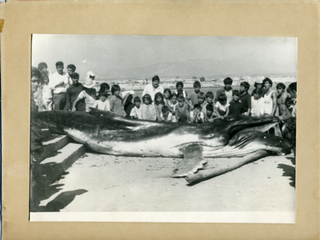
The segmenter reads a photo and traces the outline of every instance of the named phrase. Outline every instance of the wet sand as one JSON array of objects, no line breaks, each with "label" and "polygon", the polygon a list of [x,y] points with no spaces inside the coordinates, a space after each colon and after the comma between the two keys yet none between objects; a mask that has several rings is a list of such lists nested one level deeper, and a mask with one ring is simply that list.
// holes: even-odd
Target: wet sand
[{"label": "wet sand", "polygon": [[[184,178],[171,178],[175,164],[181,159],[163,158],[153,158],[119,157],[93,153],[87,153],[78,159],[62,178],[51,187],[57,186],[58,191],[46,200],[41,201],[40,205],[45,207],[49,202],[52,206],[59,199],[60,208],[56,209],[61,212],[124,212],[147,211],[159,212],[172,211],[213,211],[286,212],[293,212],[295,190],[294,183],[295,161],[292,154],[285,156],[269,156],[230,172],[189,187]],[[220,159],[208,159],[208,167],[226,165],[233,159]],[[62,196],[69,196],[65,200]]]}]

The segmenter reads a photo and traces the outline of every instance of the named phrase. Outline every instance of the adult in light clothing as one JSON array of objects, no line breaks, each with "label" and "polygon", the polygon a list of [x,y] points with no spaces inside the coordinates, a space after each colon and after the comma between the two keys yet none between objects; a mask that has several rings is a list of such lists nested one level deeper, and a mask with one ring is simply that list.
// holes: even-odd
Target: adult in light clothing
[{"label": "adult in light clothing", "polygon": [[142,96],[146,96],[144,95],[148,94],[150,95],[152,100],[154,99],[155,95],[155,94],[159,92],[163,94],[164,92],[164,88],[158,84],[160,84],[160,79],[158,75],[155,75],[152,79],[152,83],[145,86],[144,90],[142,94]]},{"label": "adult in light clothing", "polygon": [[219,97],[221,93],[224,93],[226,95],[227,99],[227,104],[229,104],[233,99],[233,92],[232,85],[233,81],[230,77],[226,77],[228,78],[225,78],[223,82],[224,82],[224,86],[225,85],[223,89],[219,89],[216,93],[216,97],[215,101],[217,102]]},{"label": "adult in light clothing", "polygon": [[66,72],[62,71],[64,70],[64,63],[60,61],[59,60],[56,64],[56,66],[57,72],[56,72],[49,76],[49,84],[51,88],[52,90],[53,88],[53,110],[63,110],[65,106],[66,96],[66,91],[68,87],[68,78]]},{"label": "adult in light clothing", "polygon": [[263,81],[263,87],[265,92],[264,97],[264,115],[273,116],[275,115],[277,104],[277,98],[276,93],[275,91],[271,89],[273,83],[271,79],[267,78],[266,77]]},{"label": "adult in light clothing", "polygon": [[90,112],[90,108],[92,108],[96,100],[96,91],[94,87],[95,85],[95,80],[94,82],[91,78],[87,78],[84,85],[84,90],[82,90],[73,104],[72,111],[76,111],[76,106],[79,101],[83,99],[84,99],[86,112]]}]

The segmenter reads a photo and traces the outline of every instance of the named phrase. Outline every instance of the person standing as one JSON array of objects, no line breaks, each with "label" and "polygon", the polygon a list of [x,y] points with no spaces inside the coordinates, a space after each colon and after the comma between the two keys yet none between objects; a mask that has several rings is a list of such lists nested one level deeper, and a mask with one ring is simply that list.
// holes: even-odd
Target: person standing
[{"label": "person standing", "polygon": [[226,77],[228,78],[225,78],[223,82],[224,82],[224,86],[225,85],[223,89],[218,90],[216,93],[216,97],[215,101],[217,102],[219,97],[221,93],[224,93],[226,95],[227,99],[227,104],[229,104],[233,99],[233,92],[232,85],[233,81],[230,77]]},{"label": "person standing", "polygon": [[263,81],[263,87],[265,91],[264,100],[264,115],[273,116],[275,115],[277,104],[277,97],[275,91],[274,92],[271,88],[273,83],[271,79],[267,78],[266,77]]},{"label": "person standing", "polygon": [[74,84],[73,83],[71,75],[73,73],[76,71],[76,66],[74,64],[70,64],[67,66],[67,70],[68,84],[70,85]]},{"label": "person standing", "polygon": [[49,82],[50,86],[53,90],[53,110],[60,110],[64,109],[65,105],[66,94],[66,90],[68,86],[68,78],[66,72],[62,71],[64,70],[64,63],[60,61],[59,60],[56,64],[56,66],[57,72],[56,72],[49,76],[50,81]]},{"label": "person standing", "polygon": [[[66,95],[66,103],[65,110],[69,111],[73,109],[72,108],[74,102],[77,98],[80,93],[81,92],[82,92],[84,88],[82,84],[80,83],[79,82],[79,74],[77,73],[71,73],[70,75],[72,82],[72,84],[67,88]],[[85,102],[83,101],[79,101],[76,106],[75,105],[77,111],[85,111]]]},{"label": "person standing", "polygon": [[144,90],[142,94],[142,96],[146,96],[144,95],[148,94],[150,95],[152,100],[154,99],[156,93],[160,92],[162,95],[164,92],[164,90],[162,86],[160,86],[160,79],[158,75],[155,75],[152,79],[152,83],[145,86]]},{"label": "person standing", "polygon": [[240,83],[240,100],[242,103],[242,114],[246,116],[248,116],[250,115],[251,107],[251,96],[248,92],[249,88],[250,88],[250,84],[247,82],[245,81]]}]

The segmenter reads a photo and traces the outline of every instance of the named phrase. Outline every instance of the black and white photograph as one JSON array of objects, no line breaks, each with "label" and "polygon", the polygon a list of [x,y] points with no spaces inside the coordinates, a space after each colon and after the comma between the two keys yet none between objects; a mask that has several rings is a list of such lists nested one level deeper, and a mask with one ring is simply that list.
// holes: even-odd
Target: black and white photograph
[{"label": "black and white photograph", "polygon": [[270,37],[204,36],[39,34],[32,34],[31,39],[31,58],[30,147],[29,211],[31,221],[163,222],[268,223],[295,223],[296,118],[297,78],[297,37]]}]

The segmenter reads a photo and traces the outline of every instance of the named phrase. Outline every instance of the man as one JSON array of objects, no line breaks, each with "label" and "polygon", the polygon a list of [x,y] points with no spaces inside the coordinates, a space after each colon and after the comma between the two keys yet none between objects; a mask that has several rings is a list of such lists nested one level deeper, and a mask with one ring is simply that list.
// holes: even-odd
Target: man
[{"label": "man", "polygon": [[73,82],[70,75],[75,72],[76,68],[77,67],[73,64],[69,64],[67,67],[68,84],[70,85],[74,83]]},{"label": "man", "polygon": [[274,116],[276,111],[277,103],[277,97],[275,91],[274,92],[271,88],[273,83],[271,79],[267,78],[266,77],[263,81],[263,88],[265,92],[264,97],[264,114],[270,116]]},{"label": "man", "polygon": [[[84,88],[82,84],[80,83],[79,82],[79,74],[77,73],[71,73],[70,75],[72,82],[72,84],[67,88],[66,95],[66,103],[65,110],[70,111],[72,110],[72,107],[74,102],[77,98],[79,94]],[[85,111],[85,105],[84,101],[79,101],[77,105],[76,106],[76,110],[79,111]]]},{"label": "man", "polygon": [[35,112],[38,111],[39,105],[41,105],[41,98],[42,98],[41,94],[41,90],[39,87],[41,79],[41,73],[36,67],[32,67],[31,70],[31,112]]},{"label": "man", "polygon": [[287,108],[286,109],[285,101],[287,97],[287,93],[285,91],[286,86],[282,83],[278,83],[276,87],[277,91],[277,101],[278,115],[281,116],[282,116],[284,112],[285,112]]},{"label": "man", "polygon": [[164,90],[162,86],[159,85],[160,81],[160,80],[159,76],[155,75],[152,79],[152,84],[148,84],[147,87],[146,85],[142,94],[143,97],[145,94],[149,94],[151,97],[153,102],[155,94],[159,92],[163,94]]},{"label": "man", "polygon": [[64,67],[64,63],[60,61],[56,63],[56,66],[57,72],[53,73],[50,77],[50,83],[49,81],[50,86],[53,90],[53,106],[54,104],[53,110],[63,110],[65,105],[65,100],[66,90],[68,86],[68,79],[67,74],[63,71]]},{"label": "man", "polygon": [[216,93],[216,103],[218,100],[218,96],[222,93],[224,93],[227,97],[227,103],[230,103],[233,99],[233,92],[232,85],[233,81],[230,77],[226,77],[228,78],[225,78],[223,82],[224,82],[224,86],[225,85],[223,89],[218,90]]},{"label": "man", "polygon": [[250,88],[250,84],[247,82],[245,81],[240,83],[240,100],[242,103],[242,114],[248,116],[249,116],[251,109],[251,96],[248,92],[249,88]]}]

